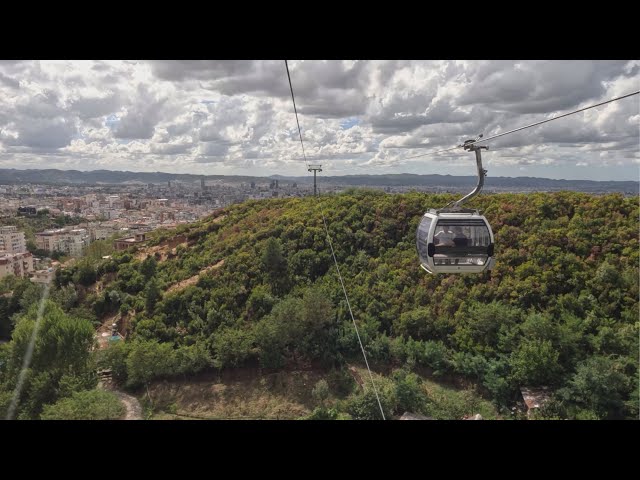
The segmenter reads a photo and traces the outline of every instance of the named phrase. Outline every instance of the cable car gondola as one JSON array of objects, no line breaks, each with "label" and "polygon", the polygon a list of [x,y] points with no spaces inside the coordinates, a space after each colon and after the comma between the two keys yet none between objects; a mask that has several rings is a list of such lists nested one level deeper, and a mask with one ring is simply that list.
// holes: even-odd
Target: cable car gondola
[{"label": "cable car gondola", "polygon": [[476,140],[467,140],[462,147],[466,150],[475,152],[479,178],[478,183],[474,190],[459,200],[440,210],[430,210],[425,213],[417,229],[417,248],[421,266],[429,273],[480,273],[492,269],[495,263],[494,254],[494,238],[489,222],[478,210],[460,208],[463,203],[476,196],[482,189],[486,172],[482,167],[481,158],[481,150],[489,147],[475,145]]}]

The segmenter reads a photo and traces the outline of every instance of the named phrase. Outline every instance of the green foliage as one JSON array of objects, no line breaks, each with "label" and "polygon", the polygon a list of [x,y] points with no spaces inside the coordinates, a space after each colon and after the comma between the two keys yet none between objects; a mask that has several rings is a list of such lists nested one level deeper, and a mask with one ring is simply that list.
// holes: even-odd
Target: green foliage
[{"label": "green foliage", "polygon": [[160,291],[157,280],[153,277],[147,284],[144,294],[145,294],[145,308],[147,315],[151,316],[154,312],[156,304],[161,297]]},{"label": "green foliage", "polygon": [[397,401],[396,412],[401,415],[406,412],[422,413],[426,409],[427,398],[423,388],[419,377],[414,373],[403,369],[395,371],[393,377],[395,383],[395,394]]},{"label": "green foliage", "polygon": [[152,256],[148,256],[140,265],[140,272],[144,277],[147,282],[156,274],[157,267],[157,263],[156,259]]},{"label": "green foliage", "polygon": [[0,339],[6,340],[10,338],[12,332],[15,324],[15,316],[27,310],[33,303],[38,301],[42,294],[42,287],[34,284],[27,279],[22,278],[11,275],[0,279]]},{"label": "green foliage", "polygon": [[227,367],[232,367],[241,365],[250,355],[253,336],[251,331],[229,328],[225,328],[216,332],[213,337],[212,348],[214,353],[213,362],[214,367],[219,369]]},{"label": "green foliage", "polygon": [[60,268],[55,271],[54,280],[54,285],[59,288],[60,287],[65,286],[69,284],[74,282],[73,275],[73,269],[64,269]]},{"label": "green foliage", "polygon": [[[592,410],[604,418],[632,417],[638,409],[633,383],[638,374],[639,262],[638,238],[639,198],[616,195],[591,195],[572,192],[483,195],[472,202],[490,221],[496,240],[496,266],[490,275],[426,275],[416,263],[415,230],[425,209],[439,207],[455,199],[455,195],[411,193],[394,195],[356,189],[347,194],[324,196],[321,200],[332,242],[362,341],[374,364],[397,367],[406,361],[436,376],[457,375],[483,386],[496,404],[508,408],[518,399],[520,386],[542,384],[567,393],[561,400],[568,416],[588,415]],[[225,209],[226,218],[222,222],[206,219],[173,232],[159,232],[152,242],[173,241],[178,247],[160,262],[134,260],[130,254],[114,253],[113,258],[95,266],[108,291],[118,292],[121,312],[137,311],[130,336],[169,344],[174,351],[197,343],[205,346],[216,368],[234,368],[258,360],[263,367],[274,368],[316,364],[339,368],[347,360],[362,358],[348,307],[329,251],[318,202],[312,198],[246,201]],[[599,388],[594,380],[571,383],[588,359],[596,357],[613,358],[620,366],[613,370],[626,379],[626,387],[616,384],[612,403],[584,399]],[[163,290],[223,260],[224,264],[201,274],[197,284],[158,299],[153,308],[144,309],[149,281],[154,279]],[[97,297],[95,315],[112,313],[105,297]],[[57,273],[56,285],[66,285],[72,280],[67,273]],[[199,356],[194,369],[207,364],[205,356]],[[187,367],[176,368],[171,375],[188,374]],[[335,383],[326,378],[336,396]]]},{"label": "green foliage", "polygon": [[[19,401],[18,418],[37,418],[45,404],[54,403],[59,397],[70,394],[76,390],[94,388],[97,382],[93,363],[89,355],[94,333],[93,326],[88,321],[67,316],[54,302],[47,300],[43,306],[43,313],[38,326],[30,362],[25,374],[23,386]],[[2,389],[11,391],[15,388],[37,322],[38,312],[38,304],[34,304],[18,321],[9,344]]]},{"label": "green foliage", "polygon": [[257,285],[252,291],[247,301],[246,308],[246,315],[249,320],[258,320],[271,312],[271,310],[276,302],[276,299],[271,295],[266,287],[262,285]]},{"label": "green foliage", "polygon": [[483,419],[487,420],[496,419],[496,414],[495,409],[486,401],[485,401],[471,389],[459,390],[455,390],[434,385],[430,385],[426,392],[427,396],[427,400],[423,412],[427,416],[437,420],[459,420],[479,413]]},{"label": "green foliage", "polygon": [[90,243],[86,248],[83,256],[89,260],[94,264],[100,262],[104,256],[112,255],[115,251],[113,244],[114,237],[116,237],[116,234],[111,238],[100,240],[96,240]]},{"label": "green foliage", "polygon": [[211,367],[214,363],[210,352],[203,342],[182,346],[174,349],[171,344],[138,339],[131,342],[120,342],[112,344],[107,349],[97,352],[96,362],[99,369],[111,369],[112,377],[117,383],[135,388],[160,378],[168,378],[181,375],[198,373]]},{"label": "green foliage", "polygon": [[62,399],[54,404],[45,406],[40,418],[44,420],[107,420],[118,419],[124,415],[124,407],[116,395],[110,392],[99,390],[76,391],[71,397]]},{"label": "green foliage", "polygon": [[610,357],[594,356],[580,363],[577,368],[575,373],[569,381],[566,388],[559,391],[559,396],[566,401],[573,403],[591,412],[598,418],[621,418],[624,414],[624,399],[628,397],[630,393],[637,395],[637,389],[632,391],[630,379],[624,374],[625,366],[621,361]]},{"label": "green foliage", "polygon": [[332,408],[316,407],[311,414],[303,418],[305,420],[345,420],[352,418],[340,412],[336,408]]},{"label": "green foliage", "polygon": [[194,374],[213,366],[213,360],[209,351],[205,346],[204,343],[196,343],[195,345],[183,346],[176,350],[176,364],[173,370],[174,370],[176,374]]},{"label": "green foliage", "polygon": [[317,382],[312,391],[312,395],[315,401],[323,407],[329,397],[330,393],[328,384],[326,380],[322,379]]},{"label": "green foliage", "polygon": [[53,219],[53,223],[55,227],[61,228],[70,225],[77,225],[84,222],[88,222],[85,218],[79,217],[72,217],[68,215],[59,215]]},{"label": "green foliage", "polygon": [[146,384],[153,379],[174,374],[176,362],[175,357],[175,352],[171,345],[167,343],[159,343],[156,341],[141,341],[140,340],[132,343],[129,347],[128,355],[126,359],[127,385],[131,387],[136,387]]},{"label": "green foliage", "polygon": [[272,288],[275,294],[279,294],[284,293],[288,285],[288,264],[286,259],[283,255],[281,242],[276,238],[271,237],[267,241],[261,259],[262,265],[269,278]]},{"label": "green foliage", "polygon": [[79,298],[78,293],[75,288],[73,284],[69,284],[53,290],[50,294],[50,299],[62,307],[65,312],[68,312],[72,309],[78,305]]},{"label": "green foliage", "polygon": [[96,364],[99,369],[111,369],[113,380],[121,384],[125,384],[127,380],[127,358],[131,348],[129,347],[136,344],[134,343],[117,342],[110,345],[107,349],[98,351],[96,357]]},{"label": "green foliage", "polygon": [[352,393],[357,384],[354,380],[352,376],[346,368],[342,368],[338,369],[332,369],[329,373],[326,378],[330,390],[338,397],[345,397]]},{"label": "green foliage", "polygon": [[96,271],[94,267],[89,261],[85,260],[79,264],[73,277],[73,281],[78,284],[85,286],[89,286],[95,283],[97,276]]},{"label": "green foliage", "polygon": [[559,354],[553,347],[550,341],[546,340],[525,339],[511,356],[512,376],[513,380],[524,385],[541,385],[555,382],[558,378],[560,371],[560,367],[557,362]]},{"label": "green foliage", "polygon": [[380,402],[379,404],[374,391],[370,388],[363,393],[353,397],[349,401],[346,406],[347,413],[355,420],[383,420],[380,404],[384,413],[384,417],[390,419],[396,402],[393,392],[380,392]]},{"label": "green foliage", "polygon": [[278,368],[284,365],[288,359],[304,358],[308,360],[319,360],[329,365],[336,356],[336,329],[332,327],[335,313],[332,304],[321,291],[313,289],[307,289],[302,299],[290,296],[275,305],[271,313],[260,321],[255,328],[255,339],[260,351],[260,360],[262,365],[268,368]]},{"label": "green foliage", "polygon": [[123,298],[127,295],[117,290],[105,290],[93,301],[93,311],[98,318],[102,318],[103,316],[115,313],[122,304],[123,302]]}]

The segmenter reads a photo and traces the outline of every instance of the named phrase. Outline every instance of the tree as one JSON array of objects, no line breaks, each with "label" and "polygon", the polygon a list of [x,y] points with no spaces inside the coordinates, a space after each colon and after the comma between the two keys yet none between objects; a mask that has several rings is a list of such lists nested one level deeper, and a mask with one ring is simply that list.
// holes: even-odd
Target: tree
[{"label": "tree", "polygon": [[512,378],[522,385],[543,385],[547,383],[553,382],[558,379],[561,368],[558,364],[559,352],[555,350],[549,340],[525,339],[520,345],[518,349],[512,353],[511,357],[512,373]]},{"label": "tree", "polygon": [[380,410],[381,403],[385,418],[390,419],[396,404],[395,392],[391,391],[379,391],[380,405],[372,388],[368,388],[364,393],[353,397],[347,402],[346,408],[348,413],[356,420],[382,420],[382,414]]},{"label": "tree", "polygon": [[154,256],[149,255],[141,264],[140,267],[140,272],[144,277],[147,282],[156,274],[157,266],[157,262]]},{"label": "tree", "polygon": [[10,339],[13,330],[17,315],[26,311],[35,303],[39,302],[42,297],[44,286],[32,283],[28,278],[17,277],[13,275],[8,276],[0,279],[0,339]]},{"label": "tree", "polygon": [[406,412],[415,412],[420,413],[424,410],[427,400],[426,395],[422,387],[420,378],[414,373],[402,369],[394,372],[393,376],[395,383],[395,393],[397,400],[397,405],[396,409],[398,414]]},{"label": "tree", "polygon": [[54,283],[56,287],[61,287],[73,282],[73,273],[70,269],[66,268],[58,268],[55,272],[54,279]]},{"label": "tree", "polygon": [[40,418],[44,420],[113,420],[121,418],[125,412],[125,408],[114,393],[102,390],[88,390],[73,393],[71,397],[62,399],[53,404],[45,406]]},{"label": "tree", "polygon": [[268,288],[258,284],[252,291],[246,303],[246,314],[248,319],[253,320],[258,320],[271,312],[271,310],[276,301],[276,299],[269,293]]},{"label": "tree", "polygon": [[198,342],[193,345],[183,346],[179,347],[176,351],[176,373],[183,374],[194,374],[213,366],[213,360],[209,351],[202,342]]},{"label": "tree", "polygon": [[330,394],[329,387],[327,381],[322,379],[317,382],[312,391],[312,395],[316,402],[320,404],[320,406],[324,408],[327,400]]},{"label": "tree", "polygon": [[37,418],[45,404],[55,402],[61,395],[70,394],[70,389],[90,389],[95,387],[97,380],[93,363],[90,354],[90,349],[94,336],[94,329],[89,321],[68,316],[53,302],[48,300],[43,304],[42,317],[38,319],[39,304],[35,304],[19,320],[13,333],[9,348],[9,354],[7,359],[5,389],[11,390],[15,388],[34,329],[39,321],[39,326],[32,353],[19,401],[19,410],[20,418]]},{"label": "tree", "polygon": [[148,316],[152,316],[154,312],[157,303],[161,296],[157,281],[154,277],[147,284],[145,291],[145,309]]},{"label": "tree", "polygon": [[111,255],[115,250],[114,246],[113,237],[101,240],[96,240],[90,243],[87,247],[84,252],[84,257],[90,260],[95,263],[100,262],[104,256]]},{"label": "tree", "polygon": [[96,357],[96,364],[99,369],[110,369],[112,373],[112,378],[117,382],[121,384],[126,383],[127,377],[127,358],[130,348],[128,347],[136,343],[120,342],[112,343],[107,349],[98,351]]},{"label": "tree", "polygon": [[623,363],[611,357],[595,356],[584,361],[579,364],[574,375],[570,379],[566,388],[561,393],[564,400],[581,406],[593,412],[600,418],[620,418],[624,417],[625,404],[624,399],[628,397],[630,389],[629,379],[625,376]]},{"label": "tree", "polygon": [[249,356],[251,352],[251,345],[253,340],[253,336],[251,331],[229,328],[221,328],[213,334],[213,349],[214,353],[213,366],[219,369],[238,366],[242,364]]},{"label": "tree", "polygon": [[274,293],[279,294],[284,292],[288,284],[288,267],[287,262],[283,254],[281,242],[276,238],[271,237],[267,241],[261,259],[262,264],[270,280]]},{"label": "tree", "polygon": [[89,286],[95,283],[97,277],[95,269],[92,264],[85,260],[80,263],[77,268],[76,272],[73,276],[74,283],[78,283],[84,286]]},{"label": "tree", "polygon": [[522,313],[519,309],[503,303],[494,301],[488,304],[472,302],[468,310],[462,308],[456,316],[456,331],[453,336],[457,344],[463,350],[478,353],[491,353],[498,346],[499,334],[506,331],[522,318]]},{"label": "tree", "polygon": [[30,239],[29,238],[26,242],[26,246],[28,251],[38,256],[42,256],[41,253],[46,253],[41,251],[37,246],[34,240]]},{"label": "tree", "polygon": [[139,340],[131,343],[126,361],[127,377],[127,386],[134,387],[143,385],[156,378],[169,376],[176,373],[175,351],[170,343],[160,343],[156,341],[143,341]]},{"label": "tree", "polygon": [[335,312],[332,304],[325,293],[319,290],[312,288],[306,291],[303,297],[302,304],[302,320],[301,331],[302,337],[297,340],[301,353],[312,359],[322,359],[328,361],[333,359],[335,355],[337,347],[336,339],[337,335],[335,316]]}]

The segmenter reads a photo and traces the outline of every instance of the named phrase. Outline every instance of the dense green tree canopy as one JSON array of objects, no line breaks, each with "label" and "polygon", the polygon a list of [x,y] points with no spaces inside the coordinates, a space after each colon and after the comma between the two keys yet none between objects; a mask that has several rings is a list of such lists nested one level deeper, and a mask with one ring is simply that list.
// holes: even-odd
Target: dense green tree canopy
[{"label": "dense green tree canopy", "polygon": [[[520,399],[520,387],[549,386],[569,417],[625,418],[637,414],[638,338],[638,229],[639,199],[616,194],[599,196],[572,192],[483,195],[471,202],[489,219],[495,235],[496,267],[492,272],[478,275],[427,275],[420,269],[415,249],[415,231],[425,209],[439,207],[454,199],[453,195],[412,193],[397,195],[358,190],[320,198],[273,199],[236,204],[213,217],[171,232],[158,232],[149,243],[160,247],[173,238],[178,239],[162,258],[118,253],[94,266],[103,290],[75,300],[67,294],[68,309],[90,308],[100,319],[119,311],[129,316],[126,347],[116,347],[110,361],[129,385],[140,385],[154,378],[187,374],[209,368],[230,369],[251,364],[270,369],[312,364],[337,368],[362,356],[349,311],[327,243],[320,208],[325,212],[328,228],[360,335],[372,362],[382,368],[403,366],[406,362],[439,377],[456,376],[481,386],[497,405],[507,408]],[[391,412],[399,403],[412,408],[423,403],[415,378],[407,374],[385,393]],[[91,272],[79,265],[56,277],[58,288],[74,278],[87,284]],[[353,416],[374,417],[369,394],[350,405]]]}]

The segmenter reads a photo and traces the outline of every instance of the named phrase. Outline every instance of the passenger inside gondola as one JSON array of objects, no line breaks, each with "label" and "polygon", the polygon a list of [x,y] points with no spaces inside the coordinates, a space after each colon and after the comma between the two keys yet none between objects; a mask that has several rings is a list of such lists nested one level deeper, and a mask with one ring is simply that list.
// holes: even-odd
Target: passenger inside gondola
[{"label": "passenger inside gondola", "polygon": [[454,235],[452,240],[456,247],[467,247],[469,243],[469,240],[462,230],[462,228],[457,226],[458,227],[454,227]]},{"label": "passenger inside gondola", "polygon": [[455,246],[454,239],[454,233],[447,227],[438,227],[439,231],[434,235],[434,245],[441,246]]}]

